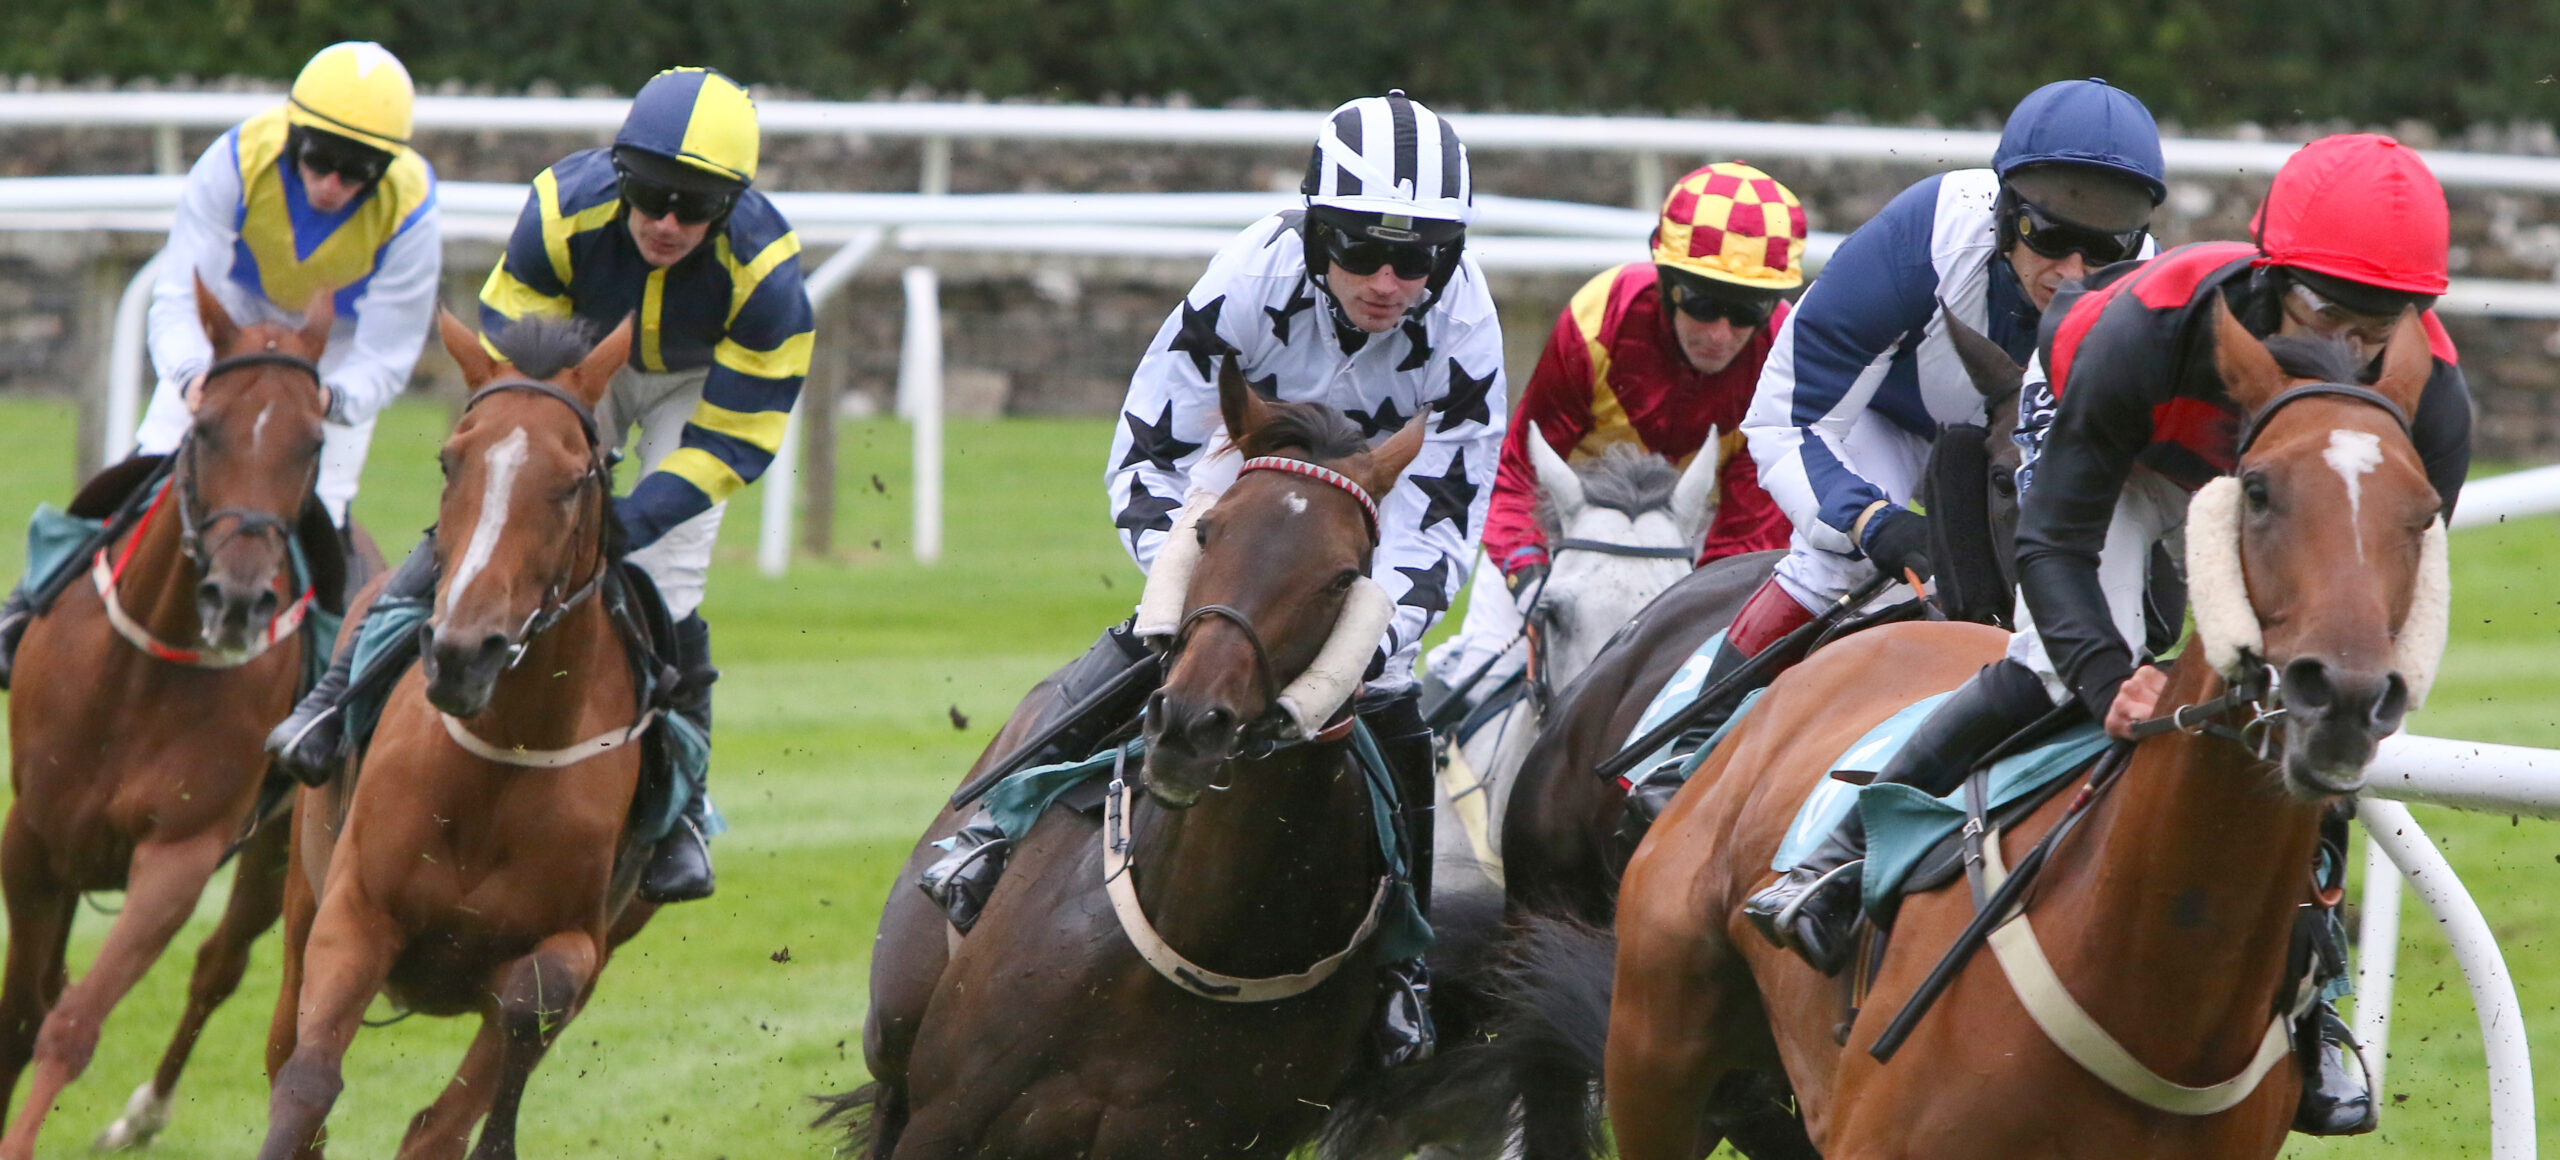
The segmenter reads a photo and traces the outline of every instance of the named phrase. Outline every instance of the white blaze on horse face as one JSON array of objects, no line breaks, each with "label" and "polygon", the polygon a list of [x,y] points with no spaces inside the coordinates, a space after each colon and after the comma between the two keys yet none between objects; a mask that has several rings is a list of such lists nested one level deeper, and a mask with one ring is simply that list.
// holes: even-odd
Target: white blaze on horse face
[{"label": "white blaze on horse face", "polygon": [[1284,497],[1284,502],[1290,512],[1294,515],[1304,513],[1307,507],[1307,501],[1299,492],[1291,491]]},{"label": "white blaze on horse face", "polygon": [[[2355,527],[2359,516],[2362,477],[2375,471],[2382,461],[2379,436],[2368,432],[2333,428],[2328,447],[2323,454],[2324,461],[2340,476],[2345,485],[2350,503],[2350,528]],[[2364,558],[2364,546],[2360,533],[2354,537],[2360,561]]]},{"label": "white blaze on horse face", "polygon": [[456,568],[446,595],[445,614],[449,617],[471,583],[489,562],[505,525],[513,483],[527,457],[528,437],[525,430],[518,427],[488,451],[480,512],[462,560]]},{"label": "white blaze on horse face", "polygon": [[252,449],[253,453],[258,449],[262,442],[263,430],[271,417],[274,404],[269,404],[259,412],[253,426],[252,439]]}]

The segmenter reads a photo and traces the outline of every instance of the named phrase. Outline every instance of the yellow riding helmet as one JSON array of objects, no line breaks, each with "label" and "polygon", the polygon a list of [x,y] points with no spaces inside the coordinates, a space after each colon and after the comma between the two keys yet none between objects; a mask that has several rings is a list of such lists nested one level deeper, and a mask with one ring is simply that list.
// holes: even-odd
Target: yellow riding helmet
[{"label": "yellow riding helmet", "polygon": [[709,175],[742,185],[752,182],[759,158],[759,130],[754,102],[741,85],[714,69],[678,66],[657,74],[638,92],[615,139],[616,150],[633,149],[678,161]]},{"label": "yellow riding helmet", "polygon": [[1800,286],[1808,221],[1795,194],[1760,170],[1739,162],[1722,162],[1701,167],[1677,181],[1667,197],[1651,241],[1654,263],[1721,281],[1759,289],[1782,290]]},{"label": "yellow riding helmet", "polygon": [[407,146],[413,125],[414,87],[402,62],[381,45],[371,42],[341,42],[320,50],[303,68],[291,89],[286,116],[290,123],[340,135],[395,154]]}]

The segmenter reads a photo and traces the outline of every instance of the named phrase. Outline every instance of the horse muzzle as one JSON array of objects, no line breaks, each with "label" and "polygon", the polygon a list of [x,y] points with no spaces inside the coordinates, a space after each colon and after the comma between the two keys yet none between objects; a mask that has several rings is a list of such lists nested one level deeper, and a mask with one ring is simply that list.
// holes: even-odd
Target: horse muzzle
[{"label": "horse muzzle", "polygon": [[2352,795],[2364,786],[2364,771],[2373,758],[2381,739],[2399,730],[2410,705],[2409,683],[2397,671],[2374,673],[2347,670],[2307,656],[2288,663],[2282,671],[2284,777],[2290,790],[2313,797]]},{"label": "horse muzzle", "polygon": [[1143,785],[1149,796],[1167,809],[1183,809],[1195,804],[1206,791],[1225,788],[1214,781],[1223,767],[1243,752],[1247,720],[1228,706],[1193,704],[1159,689],[1148,701],[1146,716],[1147,753],[1143,770]]},{"label": "horse muzzle", "polygon": [[437,631],[422,659],[426,681],[426,697],[436,708],[453,717],[465,718],[477,715],[487,708],[499,676],[507,670],[515,655],[515,645],[502,633],[486,633],[473,640],[468,634],[455,635]]},{"label": "horse muzzle", "polygon": [[271,626],[283,607],[283,598],[276,592],[272,573],[253,583],[228,572],[215,572],[198,585],[195,595],[202,643],[210,650],[221,652],[239,652],[246,649]]}]

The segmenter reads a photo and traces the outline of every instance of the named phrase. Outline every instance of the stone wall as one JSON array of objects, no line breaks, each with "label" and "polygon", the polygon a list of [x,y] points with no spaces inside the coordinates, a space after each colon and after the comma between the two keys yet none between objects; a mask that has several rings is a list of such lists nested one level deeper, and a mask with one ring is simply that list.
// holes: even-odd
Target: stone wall
[{"label": "stone wall", "polygon": [[[955,414],[1104,414],[1117,402],[1140,352],[1200,267],[1196,261],[984,255],[934,255],[942,279],[947,373]],[[115,292],[157,239],[0,233],[0,390],[66,391],[97,376]],[[954,144],[949,185],[956,192],[1207,191],[1294,187],[1304,156],[1295,150],[961,142]],[[2450,319],[2481,408],[2479,451],[2485,458],[2560,460],[2560,335],[2550,322]],[[815,372],[840,384],[846,409],[880,409],[893,391],[903,305],[894,261],[881,255],[823,315]],[[2458,190],[2453,196],[2456,275],[2535,280],[2553,278],[2560,255],[2560,206],[2550,199]],[[912,140],[853,138],[778,138],[768,142],[760,182],[770,189],[900,191],[918,188],[924,149]],[[1616,205],[1632,201],[1636,174],[1625,155],[1499,152],[1476,158],[1479,189]],[[148,130],[0,131],[0,176],[151,172],[157,150]],[[1864,162],[1773,163],[1770,167],[1802,196],[1815,229],[1851,229],[1929,168]],[[425,134],[420,146],[447,180],[522,181],[557,156],[604,142],[584,135]],[[2164,243],[2243,235],[2261,183],[2178,182],[2159,222]],[[1579,276],[1496,277],[1514,376],[1524,375]],[[448,246],[446,297],[466,310],[496,251],[489,245]],[[2558,153],[2548,129],[2443,142],[2451,147]],[[452,368],[431,349],[417,389],[452,390]],[[181,133],[177,155],[190,162],[215,134]],[[1659,173],[1673,177],[1707,158],[1664,156]],[[1641,239],[1629,239],[1628,258],[1642,255]],[[2422,129],[2402,133],[2430,145]]]}]

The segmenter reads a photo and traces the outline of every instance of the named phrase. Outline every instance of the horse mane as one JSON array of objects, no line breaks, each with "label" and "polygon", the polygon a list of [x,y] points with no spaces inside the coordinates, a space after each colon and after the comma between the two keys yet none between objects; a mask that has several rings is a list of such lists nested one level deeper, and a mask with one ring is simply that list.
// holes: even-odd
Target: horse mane
[{"label": "horse mane", "polygon": [[2279,334],[2263,340],[2265,349],[2287,378],[2353,385],[2362,383],[2365,365],[2352,342],[2343,336],[2329,336],[2310,334]]},{"label": "horse mane", "polygon": [[[1611,444],[1599,456],[1574,467],[1583,482],[1585,505],[1619,511],[1631,518],[1649,511],[1668,510],[1682,471],[1667,460],[1630,443]],[[1550,541],[1562,535],[1561,521],[1551,499],[1542,490],[1535,509],[1535,520]],[[1711,449],[1701,449],[1701,454],[1711,453]]]},{"label": "horse mane", "polygon": [[1294,449],[1310,462],[1331,463],[1349,459],[1369,451],[1368,442],[1357,425],[1337,411],[1319,404],[1266,400],[1267,417],[1261,425],[1238,442],[1238,450],[1248,458],[1275,455],[1285,449]]},{"label": "horse mane", "polygon": [[575,317],[559,318],[529,317],[510,323],[488,339],[503,359],[524,376],[537,380],[547,380],[576,365],[592,351],[595,340],[587,323]]}]

